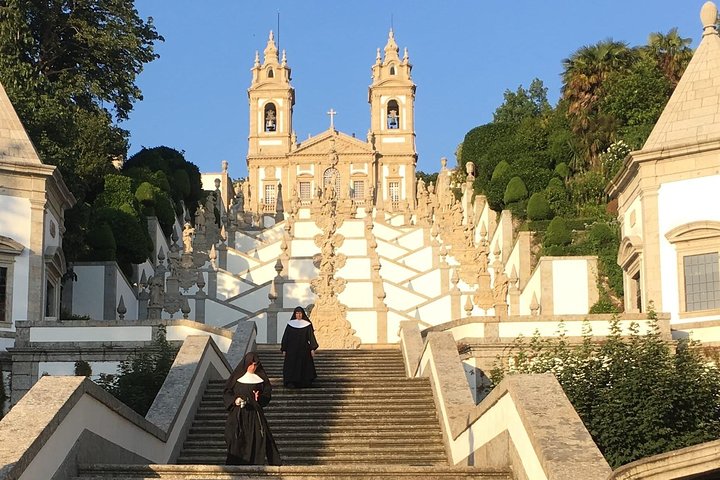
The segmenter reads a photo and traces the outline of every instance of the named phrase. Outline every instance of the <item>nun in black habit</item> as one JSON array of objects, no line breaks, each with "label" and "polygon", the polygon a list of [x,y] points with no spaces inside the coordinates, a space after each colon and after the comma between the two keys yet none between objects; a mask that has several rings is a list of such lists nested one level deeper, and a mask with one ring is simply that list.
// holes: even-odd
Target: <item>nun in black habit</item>
[{"label": "nun in black habit", "polygon": [[280,455],[269,428],[262,408],[270,403],[272,386],[256,352],[249,352],[236,368],[226,383],[223,395],[224,406],[229,412],[226,423],[225,432],[225,439],[228,447],[226,465],[245,465],[258,464],[281,465]]},{"label": "nun in black habit", "polygon": [[303,308],[299,306],[293,311],[293,316],[286,326],[281,343],[281,350],[284,356],[283,373],[283,382],[286,387],[308,387],[317,376],[313,358],[315,351],[318,347],[312,324]]}]

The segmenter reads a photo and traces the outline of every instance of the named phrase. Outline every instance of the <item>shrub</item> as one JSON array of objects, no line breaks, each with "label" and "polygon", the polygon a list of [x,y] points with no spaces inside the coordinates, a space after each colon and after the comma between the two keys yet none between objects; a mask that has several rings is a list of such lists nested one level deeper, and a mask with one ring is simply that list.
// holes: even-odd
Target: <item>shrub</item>
[{"label": "shrub", "polygon": [[497,164],[492,173],[491,180],[495,180],[503,178],[510,172],[511,168],[507,162],[503,160]]},{"label": "shrub", "polygon": [[118,373],[114,375],[101,374],[98,383],[109,392],[141,415],[146,415],[162,385],[171,367],[177,352],[166,339],[166,328],[161,324],[151,345],[135,350],[127,360],[121,362],[118,368]]},{"label": "shrub", "polygon": [[570,170],[567,164],[563,162],[558,164],[557,164],[554,170],[554,172],[559,178],[564,179],[568,178],[570,175]]},{"label": "shrub", "polygon": [[526,199],[528,195],[527,189],[524,183],[520,177],[514,176],[508,183],[504,193],[503,200],[506,205],[511,203],[520,201]]},{"label": "shrub", "polygon": [[641,458],[715,439],[720,428],[720,371],[705,358],[697,345],[684,340],[679,341],[676,348],[663,337],[651,311],[651,327],[649,333],[641,335],[637,324],[630,325],[630,336],[623,337],[618,320],[610,322],[610,333],[604,342],[593,342],[589,325],[585,325],[582,346],[570,347],[563,333],[557,338],[541,339],[537,333],[528,343],[520,337],[505,358],[499,359],[490,377],[496,385],[504,375],[515,373],[550,373],[554,374],[610,466],[614,468]]},{"label": "shrub", "polygon": [[560,217],[555,217],[549,224],[544,237],[543,244],[546,246],[558,245],[563,246],[571,244],[571,235],[564,218]]},{"label": "shrub", "polygon": [[90,365],[87,361],[83,360],[77,360],[74,365],[74,376],[88,376],[92,375],[92,369]]},{"label": "shrub", "polygon": [[155,201],[156,195],[158,188],[148,182],[142,182],[135,191],[135,197],[142,206],[145,214],[148,215],[154,215]]},{"label": "shrub", "polygon": [[609,226],[605,223],[596,223],[589,229],[588,238],[589,242],[597,249],[603,248],[603,247],[616,241],[617,236]]},{"label": "shrub", "polygon": [[573,213],[574,209],[569,199],[569,193],[562,180],[558,178],[552,178],[549,182],[545,190],[545,196],[552,212],[556,216],[568,216]]},{"label": "shrub", "polygon": [[89,256],[91,260],[104,261],[111,261],[116,260],[116,251],[117,247],[114,235],[112,229],[105,221],[96,225],[88,231],[86,240],[90,248]]},{"label": "shrub", "polygon": [[527,215],[530,220],[545,220],[550,218],[552,214],[548,201],[542,193],[536,192],[529,199],[527,207]]}]

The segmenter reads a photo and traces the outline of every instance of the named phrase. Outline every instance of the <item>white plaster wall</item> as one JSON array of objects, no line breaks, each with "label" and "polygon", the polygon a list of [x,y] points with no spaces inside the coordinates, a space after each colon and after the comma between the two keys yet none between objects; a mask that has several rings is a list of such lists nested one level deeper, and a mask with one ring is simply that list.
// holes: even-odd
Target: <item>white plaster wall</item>
[{"label": "white plaster wall", "polygon": [[273,242],[278,242],[283,239],[284,233],[284,229],[278,224],[273,227],[273,228],[266,230],[259,235],[259,238],[264,242],[270,243]]},{"label": "white plaster wall", "polygon": [[350,323],[352,328],[356,331],[355,335],[359,337],[362,343],[377,343],[378,339],[377,322],[377,317],[375,312],[369,311],[348,311],[347,318]]},{"label": "white plaster wall", "polygon": [[138,320],[138,300],[134,289],[128,282],[124,275],[117,269],[116,278],[116,300],[115,302],[116,310],[122,295],[126,310],[125,319],[130,320]]},{"label": "white plaster wall", "polygon": [[51,342],[55,343],[70,342],[116,342],[147,341],[152,340],[152,326],[103,327],[99,326],[78,327],[64,326],[56,327],[31,327],[29,337],[29,342]]},{"label": "white plaster wall", "polygon": [[377,242],[377,246],[376,250],[379,256],[393,259],[405,254],[408,253],[408,250],[402,248],[391,244],[381,240]]},{"label": "white plaster wall", "polygon": [[156,222],[155,227],[155,233],[151,232],[151,236],[153,241],[156,257],[159,253],[161,249],[162,250],[167,260],[169,250],[169,246],[162,230],[160,227],[159,222]]},{"label": "white plaster wall", "polygon": [[280,246],[280,242],[275,242],[263,248],[260,248],[255,251],[258,259],[264,262],[272,261],[276,260],[278,256],[282,253]]},{"label": "white plaster wall", "polygon": [[440,269],[435,269],[411,279],[404,283],[404,286],[409,290],[418,292],[427,297],[432,298],[439,296],[441,294],[440,279]]},{"label": "white plaster wall", "polygon": [[257,333],[256,338],[257,343],[268,343],[267,331],[268,333],[267,324],[267,318],[266,314],[260,314],[247,320],[252,321],[256,324]]},{"label": "white plaster wall", "polygon": [[[673,339],[677,340],[678,339],[689,336],[689,339],[704,342],[720,342],[720,327],[716,326],[703,328],[693,328],[687,329],[683,328],[682,322],[674,325],[673,335]],[[695,317],[692,321],[699,321]]]},{"label": "white plaster wall", "polygon": [[[54,214],[47,209],[45,211],[44,244],[45,248],[53,246],[60,246],[60,224],[57,218],[53,215]],[[52,222],[55,226],[55,237],[53,238],[50,232]]]},{"label": "white plaster wall", "polygon": [[[269,285],[264,285],[256,290],[245,295],[240,298],[233,300],[231,303],[236,306],[252,312],[267,308],[269,304],[268,294],[270,290]],[[236,318],[240,317],[239,312],[235,312]],[[205,318],[208,318],[207,313]]]},{"label": "white plaster wall", "polygon": [[92,319],[103,319],[104,283],[104,275],[105,267],[101,265],[77,265],[73,268],[78,278],[73,287],[73,313],[79,315],[88,315]]},{"label": "white plaster wall", "polygon": [[371,263],[369,257],[363,257],[359,258],[348,258],[344,267],[337,272],[336,276],[347,280],[368,279],[371,277]]},{"label": "white plaster wall", "polygon": [[[74,362],[39,362],[38,367],[38,371],[40,375],[47,374],[53,376],[74,376],[75,370],[75,363]],[[99,378],[101,374],[114,374],[118,373],[118,368],[119,362],[88,362],[92,372],[90,378],[94,380]]]},{"label": "white plaster wall", "polygon": [[484,328],[485,324],[479,321],[478,322],[460,325],[459,325],[449,330],[452,334],[454,339],[457,341],[468,338],[483,338],[485,335]]},{"label": "white plaster wall", "polygon": [[520,302],[519,315],[530,315],[531,313],[530,306],[532,302],[533,294],[534,292],[535,294],[539,305],[542,301],[542,297],[541,293],[542,291],[540,262],[531,275],[530,279],[521,293],[520,298]]},{"label": "white plaster wall", "polygon": [[182,340],[183,342],[188,336],[195,335],[203,335],[210,336],[218,347],[220,351],[227,352],[232,339],[228,337],[211,333],[206,331],[183,325],[172,325],[167,328],[166,337],[168,341]]},{"label": "white plaster wall", "polygon": [[349,308],[372,308],[374,304],[373,286],[371,282],[348,282],[344,291],[339,294],[338,297],[339,301],[344,304]]},{"label": "white plaster wall", "polygon": [[[506,263],[505,267],[505,271],[508,277],[510,277],[512,272],[513,267],[514,267],[519,278],[521,271],[520,266],[521,260],[520,243],[516,241]],[[519,283],[522,284],[522,282]]]},{"label": "white plaster wall", "polygon": [[450,297],[447,293],[445,296],[435,298],[434,300],[424,305],[415,307],[410,311],[408,313],[418,320],[424,322],[429,326],[451,321],[451,301]]},{"label": "white plaster wall", "polygon": [[665,183],[660,186],[658,193],[658,204],[660,252],[662,291],[662,311],[671,313],[671,321],[679,319],[680,302],[678,296],[678,279],[676,251],[672,244],[666,239],[665,234],[673,228],[692,222],[706,220],[720,221],[720,208],[716,200],[720,189],[720,175],[698,178]]},{"label": "white plaster wall", "polygon": [[[212,326],[224,328],[230,323],[235,321],[244,316],[244,314],[209,298],[205,302],[205,324]],[[234,326],[230,328],[234,330]]]},{"label": "white plaster wall", "polygon": [[385,242],[393,241],[403,235],[399,230],[383,224],[378,223],[374,223],[373,233],[379,241],[381,239],[387,241]]},{"label": "white plaster wall", "polygon": [[283,308],[293,308],[298,305],[305,306],[315,302],[315,295],[311,290],[309,282],[299,282],[297,283],[289,283],[283,284],[283,302],[282,304]]},{"label": "white plaster wall", "polygon": [[[8,348],[14,347],[14,343],[15,343],[13,338],[10,338],[0,337],[0,351],[7,351]],[[8,330],[3,330],[6,331]]]},{"label": "white plaster wall", "polygon": [[416,294],[414,294],[406,289],[400,288],[386,282],[383,284],[386,295],[385,302],[388,307],[403,311],[407,311],[423,303],[428,300],[426,297]]},{"label": "white plaster wall", "polygon": [[416,276],[418,272],[405,267],[392,261],[382,258],[380,260],[381,268],[380,273],[384,280],[399,284],[400,284],[411,278]]},{"label": "white plaster wall", "polygon": [[424,238],[423,229],[414,229],[399,238],[399,244],[403,247],[409,250],[414,250],[418,249],[423,248],[424,244]]},{"label": "white plaster wall", "polygon": [[[519,322],[501,322],[499,325],[499,336],[507,338],[515,338],[521,335],[528,337],[532,336],[537,330],[542,337],[556,337],[560,330],[560,318],[551,320]],[[567,336],[582,336],[582,330],[584,322],[590,325],[592,336],[606,336],[610,334],[610,322],[602,320],[588,322],[578,321],[564,321],[564,330]],[[629,335],[632,321],[627,320],[618,322],[622,335]],[[635,321],[639,326],[640,333],[647,333],[650,329],[650,323],[646,320]]]},{"label": "white plaster wall", "polygon": [[433,255],[431,247],[424,247],[426,248],[419,247],[420,249],[413,253],[402,257],[403,263],[416,270],[424,272],[430,270],[432,267]]},{"label": "white plaster wall", "polygon": [[236,249],[242,251],[248,251],[253,249],[258,246],[259,242],[254,238],[247,235],[241,232],[236,232],[235,241]]},{"label": "white plaster wall", "polygon": [[365,228],[363,220],[345,220],[338,230],[336,231],[347,238],[345,239],[351,238],[364,238],[365,234],[364,235]]},{"label": "white plaster wall", "polygon": [[242,254],[236,250],[232,249],[228,249],[227,254],[227,261],[226,270],[233,273],[242,272],[261,263],[256,259]]},{"label": "white plaster wall", "polygon": [[313,278],[317,276],[319,270],[314,266],[312,258],[307,258],[303,259],[290,259],[288,267],[289,274],[288,275],[289,279],[293,280]]},{"label": "white plaster wall", "polygon": [[552,259],[552,266],[553,296],[553,314],[559,315],[568,314],[584,314],[588,313],[590,307],[589,303],[588,266],[588,261],[584,259],[572,259],[572,257],[567,257],[567,259]]},{"label": "white plaster wall", "polygon": [[13,268],[12,317],[13,322],[17,320],[27,320],[29,269],[29,251],[31,227],[30,223],[31,211],[29,199],[4,195],[0,195],[0,208],[3,212],[0,216],[0,234],[11,238],[25,247],[21,254],[15,257]]},{"label": "white plaster wall", "polygon": [[238,276],[247,282],[255,284],[262,284],[268,282],[275,277],[277,273],[274,268],[276,262],[270,262],[265,264],[244,272],[239,273]]},{"label": "white plaster wall", "polygon": [[[641,197],[637,196],[630,205],[623,218],[623,235],[628,236],[634,235],[642,238],[643,233],[642,228],[643,223],[642,222],[643,217],[642,212],[642,206]],[[633,212],[635,213],[635,223],[631,226],[630,218]]]},{"label": "white plaster wall", "polygon": [[[308,239],[313,239],[317,234],[322,234],[322,230],[318,228],[316,224],[312,221],[304,222],[296,222],[293,228],[293,231],[295,239],[305,238]],[[309,209],[306,210],[309,212]]]},{"label": "white plaster wall", "polygon": [[201,185],[203,190],[210,191],[214,192],[216,189],[214,181],[217,179],[222,180],[222,173],[201,173]]},{"label": "white plaster wall", "polygon": [[227,273],[218,270],[217,281],[217,298],[223,300],[233,297],[252,288],[252,286]]},{"label": "white plaster wall", "polygon": [[340,253],[344,254],[348,256],[367,256],[368,254],[367,242],[363,239],[350,238],[346,238],[340,248],[336,250],[336,253]]},{"label": "white plaster wall", "polygon": [[312,256],[319,253],[319,249],[315,244],[314,240],[308,239],[294,239],[291,246],[292,250],[292,257],[303,256]]}]

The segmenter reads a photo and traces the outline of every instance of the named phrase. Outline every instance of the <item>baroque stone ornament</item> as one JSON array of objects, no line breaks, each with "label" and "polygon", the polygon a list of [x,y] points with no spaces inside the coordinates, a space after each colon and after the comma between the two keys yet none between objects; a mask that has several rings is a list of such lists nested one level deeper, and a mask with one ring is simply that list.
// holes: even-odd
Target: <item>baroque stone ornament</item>
[{"label": "baroque stone ornament", "polygon": [[336,249],[340,247],[344,240],[344,236],[336,232],[339,225],[336,216],[336,202],[328,202],[323,205],[322,211],[323,215],[317,219],[317,224],[324,232],[315,236],[315,243],[320,249],[320,253],[314,257],[314,263],[319,268],[318,276],[311,281],[311,289],[316,295],[316,301],[312,313],[312,318],[318,343],[325,348],[336,348],[341,349],[356,348],[360,345],[360,341],[347,318],[347,306],[339,302],[338,295],[343,292],[346,286],[346,280],[335,275],[346,263],[346,255],[336,253]]}]

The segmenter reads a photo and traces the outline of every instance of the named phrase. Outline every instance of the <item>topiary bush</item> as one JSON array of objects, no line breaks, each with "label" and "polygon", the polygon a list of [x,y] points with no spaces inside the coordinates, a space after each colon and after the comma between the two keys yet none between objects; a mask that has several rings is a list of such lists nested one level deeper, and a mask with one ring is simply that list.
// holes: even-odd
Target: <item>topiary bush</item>
[{"label": "topiary bush", "polygon": [[552,217],[552,212],[549,204],[543,193],[537,192],[530,197],[527,206],[527,217],[531,220],[545,220]]},{"label": "topiary bush", "polygon": [[562,180],[558,178],[552,178],[549,182],[545,190],[545,197],[554,216],[571,216],[574,210],[569,198],[569,193]]},{"label": "topiary bush", "polygon": [[116,260],[116,251],[117,247],[112,228],[106,222],[102,222],[90,228],[87,234],[86,241],[91,250],[88,254],[91,260],[104,261],[112,261]]},{"label": "topiary bush", "polygon": [[559,178],[563,179],[567,179],[570,175],[570,170],[568,166],[565,162],[560,162],[562,163],[557,164],[554,170],[554,172]]},{"label": "topiary bush", "polygon": [[528,193],[527,189],[523,181],[520,177],[516,176],[511,178],[506,188],[504,193],[503,200],[506,205],[511,203],[516,202],[527,199]]},{"label": "topiary bush", "polygon": [[544,236],[543,243],[544,246],[553,246],[551,245],[565,246],[570,244],[572,239],[571,237],[571,233],[564,218],[560,217],[555,217],[549,224]]},{"label": "topiary bush", "polygon": [[154,216],[155,214],[156,196],[159,189],[150,183],[148,182],[141,182],[135,192],[135,197],[139,203],[143,206],[143,213],[149,216]]}]

